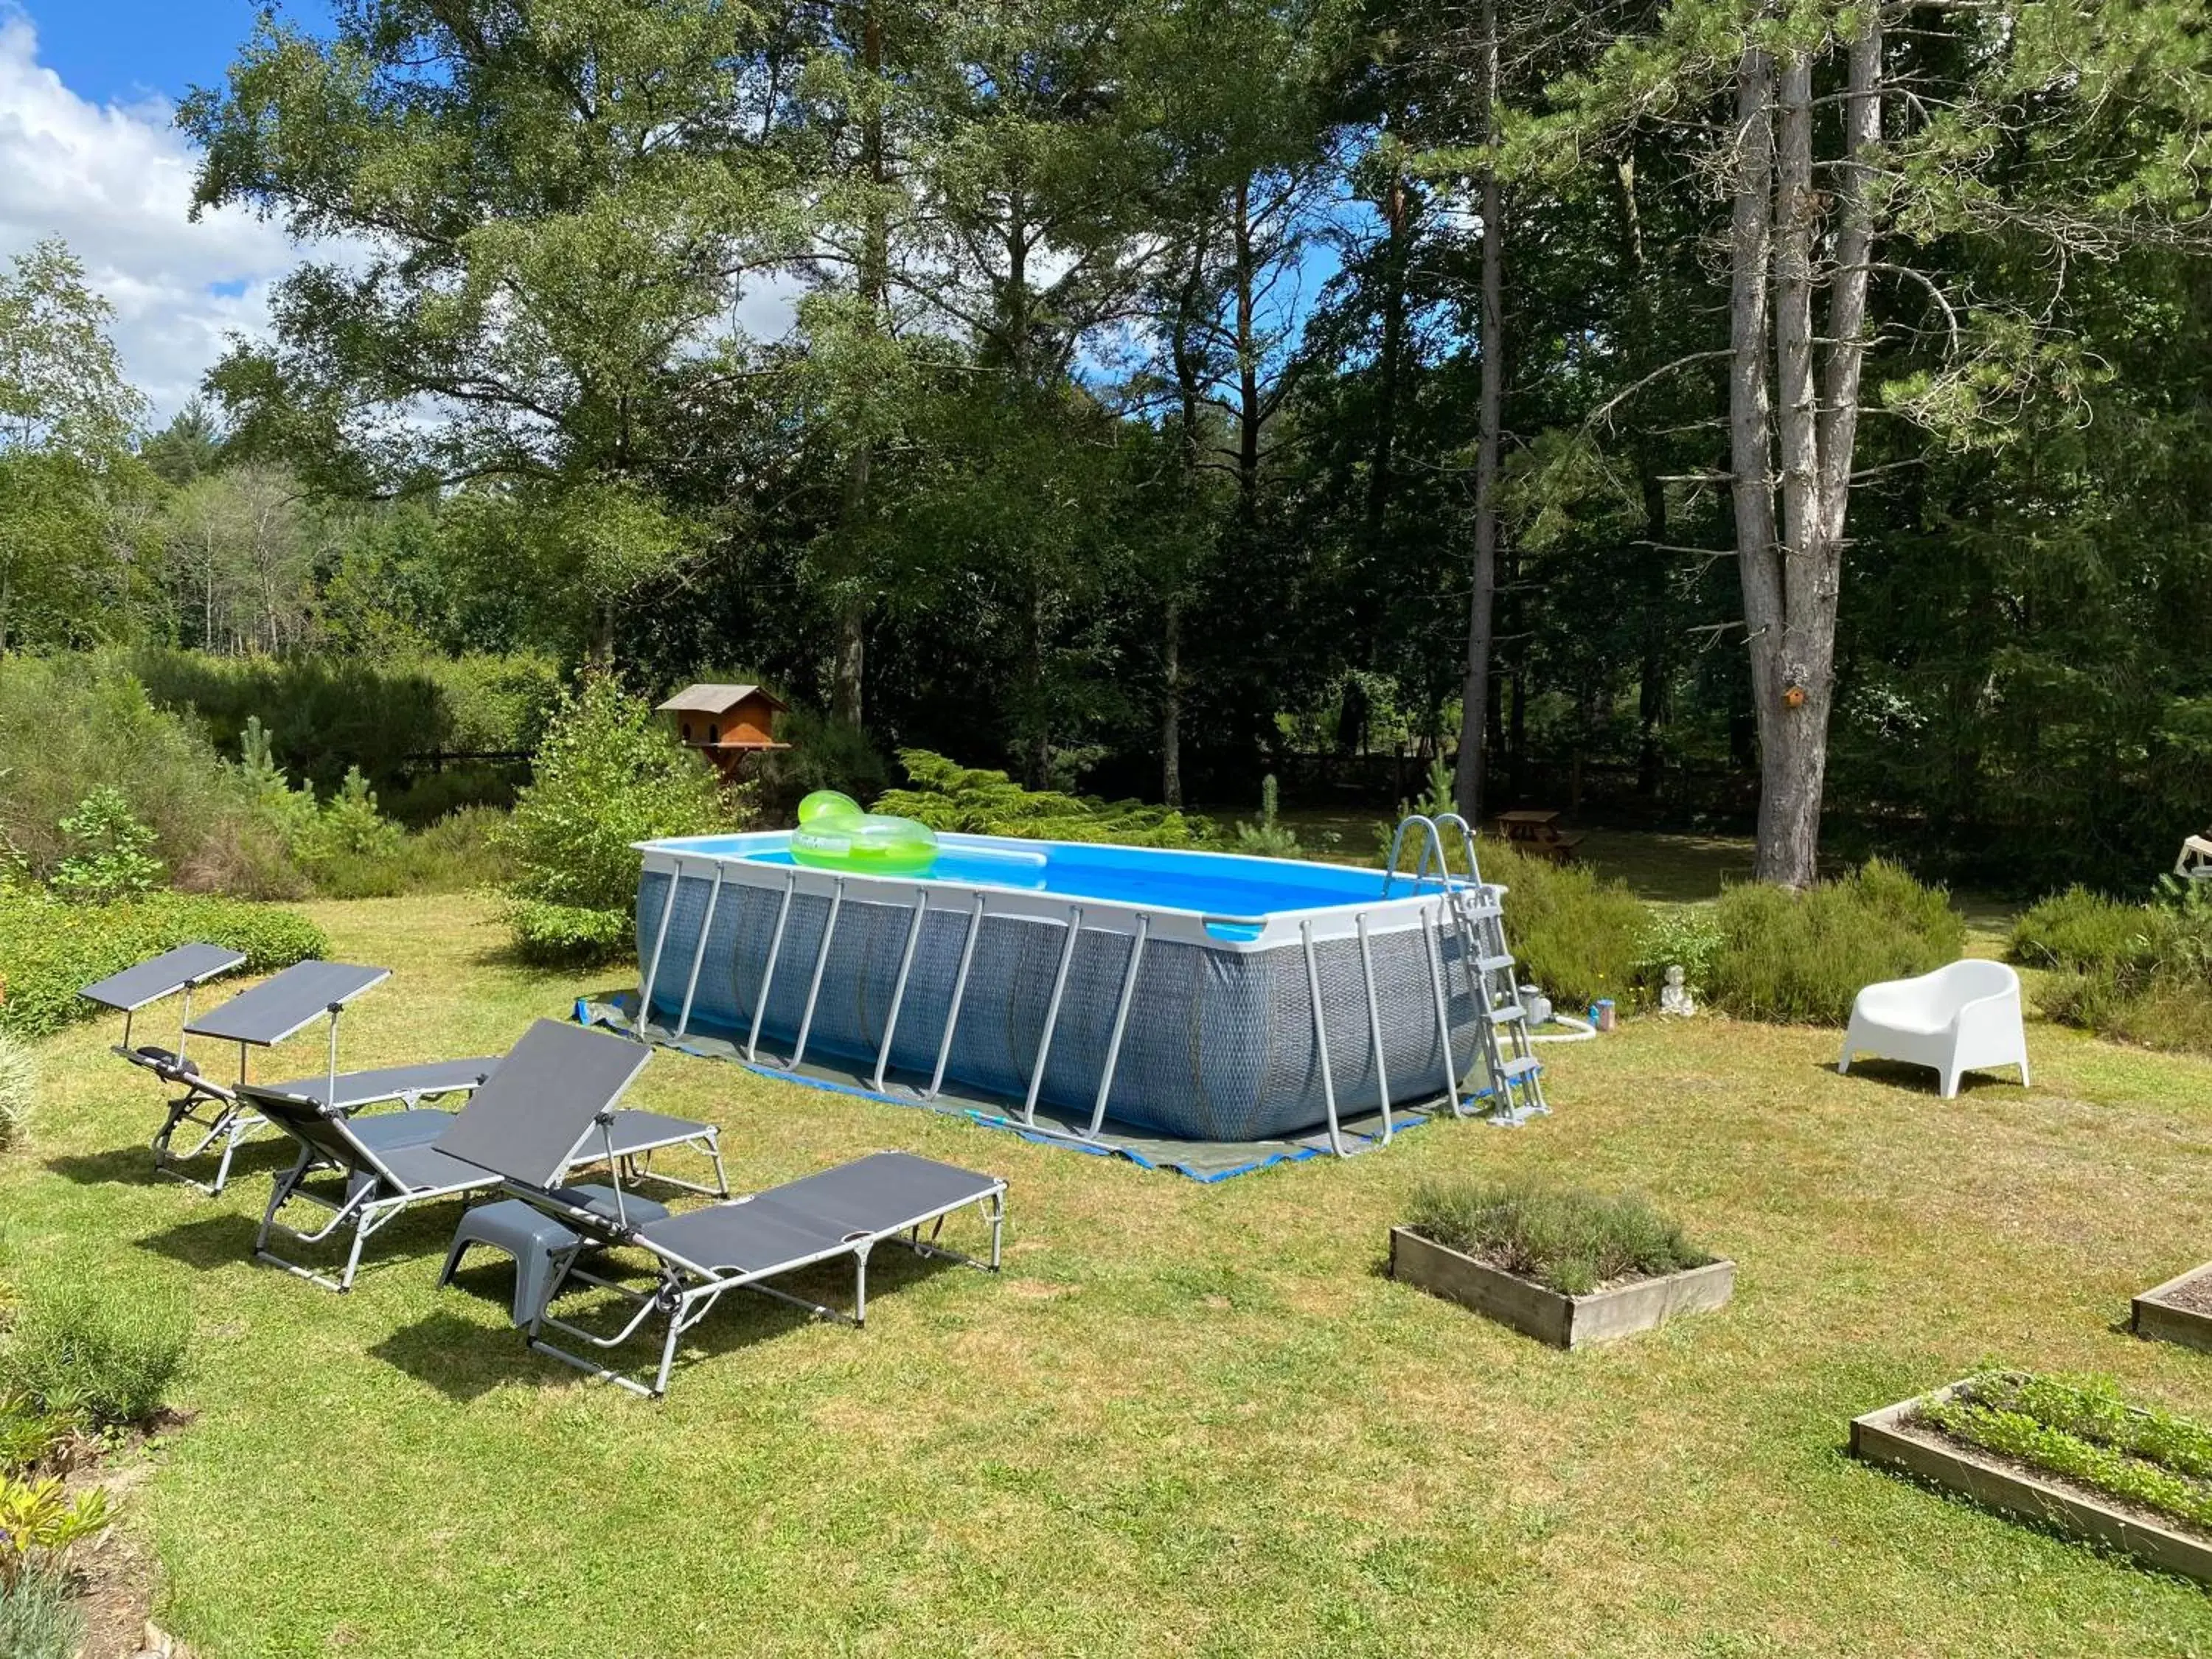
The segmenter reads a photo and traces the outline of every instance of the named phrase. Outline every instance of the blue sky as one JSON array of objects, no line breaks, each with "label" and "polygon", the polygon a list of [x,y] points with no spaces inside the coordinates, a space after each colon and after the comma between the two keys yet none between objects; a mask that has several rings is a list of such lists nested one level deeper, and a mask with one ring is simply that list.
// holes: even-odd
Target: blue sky
[{"label": "blue sky", "polygon": [[[173,102],[196,84],[213,86],[221,81],[236,46],[251,33],[261,8],[257,0],[27,0],[16,7],[37,28],[41,59],[76,95],[98,104],[134,104],[155,95]],[[319,29],[327,20],[328,8],[318,0],[288,0],[276,9],[311,28]]]},{"label": "blue sky", "polygon": [[[0,260],[54,236],[66,242],[114,309],[111,328],[130,378],[147,395],[156,425],[175,413],[233,339],[266,331],[270,289],[303,256],[280,228],[233,209],[190,220],[197,156],[173,124],[173,103],[196,83],[219,84],[237,46],[249,36],[258,12],[252,0],[0,0]],[[284,0],[291,14],[313,27],[325,22],[325,0]]]}]

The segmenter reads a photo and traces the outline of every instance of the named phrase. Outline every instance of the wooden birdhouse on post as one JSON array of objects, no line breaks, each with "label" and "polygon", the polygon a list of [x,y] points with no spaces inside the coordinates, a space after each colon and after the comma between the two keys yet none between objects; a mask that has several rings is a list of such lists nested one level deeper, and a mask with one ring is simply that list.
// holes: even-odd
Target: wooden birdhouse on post
[{"label": "wooden birdhouse on post", "polygon": [[735,777],[746,756],[788,747],[773,738],[773,718],[788,706],[757,684],[692,684],[658,706],[658,712],[672,716],[680,742],[704,754],[726,776]]}]

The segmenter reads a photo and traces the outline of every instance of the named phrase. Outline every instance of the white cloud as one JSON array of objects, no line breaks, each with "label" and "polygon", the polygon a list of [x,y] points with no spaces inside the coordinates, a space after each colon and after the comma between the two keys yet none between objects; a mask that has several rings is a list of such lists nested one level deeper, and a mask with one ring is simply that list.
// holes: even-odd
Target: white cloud
[{"label": "white cloud", "polygon": [[164,100],[101,106],[80,98],[39,62],[35,29],[21,14],[0,9],[0,257],[14,255],[47,236],[61,236],[86,265],[88,280],[117,307],[113,330],[128,374],[153,403],[157,424],[190,398],[204,370],[222,353],[228,334],[265,331],[270,289],[302,255],[279,227],[232,207],[189,221],[196,157]]}]

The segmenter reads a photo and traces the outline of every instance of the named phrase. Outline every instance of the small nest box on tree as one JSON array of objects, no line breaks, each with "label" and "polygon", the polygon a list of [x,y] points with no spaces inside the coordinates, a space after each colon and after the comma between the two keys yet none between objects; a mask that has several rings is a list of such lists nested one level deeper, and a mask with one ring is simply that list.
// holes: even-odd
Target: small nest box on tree
[{"label": "small nest box on tree", "polygon": [[756,684],[692,684],[659,705],[658,711],[671,717],[681,743],[706,755],[726,775],[735,776],[746,755],[788,747],[773,738],[775,715],[788,706]]}]

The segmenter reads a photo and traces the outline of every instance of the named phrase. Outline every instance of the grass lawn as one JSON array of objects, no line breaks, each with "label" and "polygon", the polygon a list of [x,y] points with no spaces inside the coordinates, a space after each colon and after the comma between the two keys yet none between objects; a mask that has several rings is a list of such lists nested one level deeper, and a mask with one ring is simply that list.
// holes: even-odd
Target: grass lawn
[{"label": "grass lawn", "polygon": [[[27,1275],[49,1254],[190,1296],[199,1315],[189,1426],[164,1448],[131,1507],[167,1572],[161,1620],[204,1656],[872,1654],[2148,1655],[2212,1653],[2212,1601],[2200,1591],[1862,1468],[1843,1452],[1847,1418],[2003,1357],[2041,1369],[2100,1369],[2179,1411],[2212,1415],[2212,1361],[2116,1332],[2129,1295],[2212,1255],[2212,1066],[2035,1029],[2036,1090],[1988,1081],[1940,1103],[1924,1076],[1875,1066],[1838,1079],[1832,1033],[1703,1021],[1552,1050],[1553,1116],[1519,1133],[1446,1122],[1348,1164],[1319,1161],[1206,1188],[928,1115],[757,1079],[732,1066],[657,1055],[631,1102],[722,1122],[734,1182],[763,1186],[874,1148],[900,1147],[1005,1174],[1012,1187],[1005,1276],[880,1258],[864,1334],[751,1297],[725,1302],[683,1358],[667,1401],[648,1404],[528,1353],[505,1322],[503,1266],[434,1292],[450,1206],[388,1229],[354,1294],[332,1296],[247,1260],[275,1145],[218,1200],[147,1174],[156,1091],[103,1052],[112,1030],[82,1026],[42,1046],[46,1102],[31,1146],[0,1159],[0,1208]],[[1426,1174],[1533,1170],[1644,1190],[1741,1267],[1734,1305],[1613,1348],[1565,1356],[1379,1276],[1387,1228]],[[509,966],[481,908],[443,897],[313,906],[340,957],[399,970],[345,1017],[349,1066],[489,1051],[619,975],[566,980]],[[303,1041],[275,1065],[312,1071],[320,1050]]]}]

